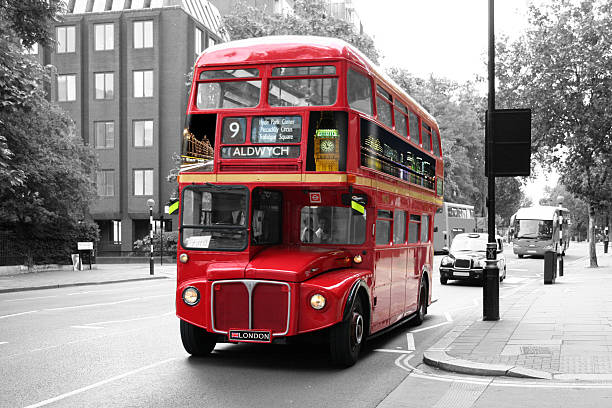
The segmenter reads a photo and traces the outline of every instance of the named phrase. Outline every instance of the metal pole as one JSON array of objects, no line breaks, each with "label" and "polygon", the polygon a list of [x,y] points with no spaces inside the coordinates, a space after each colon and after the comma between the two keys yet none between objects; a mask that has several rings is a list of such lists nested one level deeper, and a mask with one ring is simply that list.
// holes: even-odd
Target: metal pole
[{"label": "metal pole", "polygon": [[153,206],[149,204],[150,222],[150,275],[154,275],[154,251],[153,230]]},{"label": "metal pole", "polygon": [[489,0],[488,20],[489,26],[489,37],[488,88],[487,135],[487,145],[486,145],[488,161],[487,171],[488,187],[487,205],[488,209],[488,237],[486,267],[484,271],[483,290],[483,320],[495,321],[499,319],[499,271],[496,258],[496,251],[495,206],[495,200],[494,153],[494,122],[495,100],[495,52],[494,29],[494,0]]},{"label": "metal pole", "polygon": [[163,212],[160,217],[160,265],[163,265],[163,256],[164,248],[163,237],[164,223]]}]

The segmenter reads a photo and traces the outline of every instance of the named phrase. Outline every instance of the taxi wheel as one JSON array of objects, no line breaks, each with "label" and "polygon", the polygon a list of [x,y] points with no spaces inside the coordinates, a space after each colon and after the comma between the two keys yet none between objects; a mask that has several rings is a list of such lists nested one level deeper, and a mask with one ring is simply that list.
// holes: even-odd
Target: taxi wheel
[{"label": "taxi wheel", "polygon": [[522,254],[517,254],[518,258],[522,259],[524,255]]},{"label": "taxi wheel", "polygon": [[216,336],[197,326],[191,324],[180,319],[180,330],[182,343],[186,351],[193,356],[205,356],[211,353],[216,344]]},{"label": "taxi wheel", "polygon": [[440,281],[440,282],[442,285],[446,285],[448,281],[448,279],[446,278],[442,278],[441,276]]},{"label": "taxi wheel", "polygon": [[361,347],[365,338],[366,330],[365,322],[366,322],[360,297],[358,296],[353,303],[347,319],[332,327],[330,334],[330,354],[332,362],[335,366],[348,367],[354,365],[358,358]]}]

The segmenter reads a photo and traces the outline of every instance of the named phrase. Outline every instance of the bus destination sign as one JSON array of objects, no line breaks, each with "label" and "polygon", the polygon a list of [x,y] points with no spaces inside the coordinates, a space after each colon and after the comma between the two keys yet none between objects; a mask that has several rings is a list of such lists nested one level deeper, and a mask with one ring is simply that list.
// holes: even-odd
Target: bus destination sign
[{"label": "bus destination sign", "polygon": [[301,140],[301,116],[262,116],[260,117],[254,117],[252,120],[251,143],[271,144],[280,143],[299,143]]},{"label": "bus destination sign", "polygon": [[272,146],[226,146],[221,148],[221,157],[225,159],[251,159],[274,158],[297,158],[300,154],[300,146],[292,146],[274,145]]}]

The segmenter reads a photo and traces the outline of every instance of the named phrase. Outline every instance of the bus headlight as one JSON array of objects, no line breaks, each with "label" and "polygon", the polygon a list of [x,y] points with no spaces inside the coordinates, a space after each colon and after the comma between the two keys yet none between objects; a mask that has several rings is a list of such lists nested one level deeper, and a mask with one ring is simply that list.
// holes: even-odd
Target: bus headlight
[{"label": "bus headlight", "polygon": [[182,253],[179,257],[179,261],[184,264],[188,262],[189,258],[187,254],[186,253]]},{"label": "bus headlight", "polygon": [[324,308],[326,303],[326,300],[324,296],[320,294],[316,294],[311,297],[310,301],[311,307],[315,309],[316,310],[320,310]]},{"label": "bus headlight", "polygon": [[354,256],[353,261],[354,263],[358,264],[362,262],[362,258],[361,255],[358,254]]},{"label": "bus headlight", "polygon": [[194,287],[190,286],[185,289],[184,290],[182,294],[183,301],[188,305],[190,306],[194,306],[199,302],[200,298],[200,294],[198,290]]},{"label": "bus headlight", "polygon": [[444,256],[441,261],[441,265],[444,266],[452,266],[453,264],[453,259],[447,256]]}]

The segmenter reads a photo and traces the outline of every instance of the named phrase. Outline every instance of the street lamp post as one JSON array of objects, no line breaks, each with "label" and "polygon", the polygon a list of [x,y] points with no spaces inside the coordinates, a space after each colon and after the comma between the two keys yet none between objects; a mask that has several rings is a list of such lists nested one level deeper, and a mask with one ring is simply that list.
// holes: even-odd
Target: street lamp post
[{"label": "street lamp post", "polygon": [[156,202],[152,199],[148,199],[147,202],[147,206],[149,207],[150,223],[150,275],[154,275],[154,256],[153,225],[153,208]]}]

